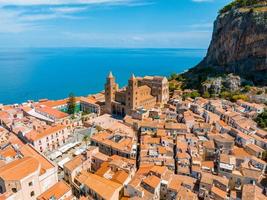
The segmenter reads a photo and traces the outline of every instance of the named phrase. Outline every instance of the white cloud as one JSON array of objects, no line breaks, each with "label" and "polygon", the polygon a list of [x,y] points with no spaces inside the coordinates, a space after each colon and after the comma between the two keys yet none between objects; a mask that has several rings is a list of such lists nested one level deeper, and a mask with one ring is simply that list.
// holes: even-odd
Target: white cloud
[{"label": "white cloud", "polygon": [[[35,29],[37,26],[37,22],[40,21],[56,19],[60,18],[77,19],[77,16],[73,15],[76,13],[88,10],[88,6],[91,5],[120,6],[118,5],[131,6],[136,6],[145,5],[145,1],[135,0],[0,0],[0,33],[17,33]],[[41,6],[42,10],[37,10],[41,8],[35,6]],[[7,6],[17,6],[15,7],[5,7]]]},{"label": "white cloud", "polygon": [[200,28],[212,28],[213,27],[213,23],[209,22],[211,23],[207,22],[209,23],[204,23],[192,24],[187,27],[199,29]]},{"label": "white cloud", "polygon": [[142,33],[131,33],[127,34],[109,33],[98,33],[82,32],[84,33],[78,32],[64,32],[64,38],[67,44],[68,43],[74,42],[78,46],[83,46],[85,47],[92,46],[99,47],[97,46],[118,47],[156,47],[154,46],[163,47],[184,47],[185,45],[189,48],[199,46],[206,49],[207,43],[210,39],[211,31],[199,31],[194,31],[169,32]]},{"label": "white cloud", "polygon": [[87,4],[121,4],[134,2],[134,0],[0,0],[0,5],[4,6],[5,5],[27,6],[42,5],[68,5]]},{"label": "white cloud", "polygon": [[[90,5],[109,6],[142,6],[151,4],[151,0],[0,0],[0,33],[7,32],[5,33],[22,32],[37,27],[37,22],[47,20],[62,18],[73,19],[81,18],[74,15],[75,13],[82,12],[88,10]],[[9,6],[16,6],[14,7],[7,7]]]},{"label": "white cloud", "polygon": [[4,9],[0,8],[0,33],[18,33],[30,30],[33,28],[33,25],[29,23],[27,23],[20,21],[19,14],[20,16],[20,12],[16,11],[8,11]]},{"label": "white cloud", "polygon": [[213,2],[215,0],[191,0],[194,2],[200,3],[207,2]]},{"label": "white cloud", "polygon": [[72,13],[80,12],[84,11],[88,9],[87,7],[71,7],[67,6],[69,7],[59,7],[51,8],[50,10],[57,13],[71,14]]}]

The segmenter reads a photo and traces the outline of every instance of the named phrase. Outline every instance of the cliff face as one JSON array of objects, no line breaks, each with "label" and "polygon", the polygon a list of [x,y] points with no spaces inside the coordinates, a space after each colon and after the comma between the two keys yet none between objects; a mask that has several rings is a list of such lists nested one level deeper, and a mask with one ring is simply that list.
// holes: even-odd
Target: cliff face
[{"label": "cliff face", "polygon": [[246,79],[252,81],[256,84],[261,85],[267,85],[267,4],[262,4],[260,5],[233,9],[225,13],[220,14],[217,18],[214,24],[214,29],[211,42],[206,57],[197,66],[189,71],[189,73],[198,71],[208,67],[216,71],[220,71],[224,72],[237,74]]}]

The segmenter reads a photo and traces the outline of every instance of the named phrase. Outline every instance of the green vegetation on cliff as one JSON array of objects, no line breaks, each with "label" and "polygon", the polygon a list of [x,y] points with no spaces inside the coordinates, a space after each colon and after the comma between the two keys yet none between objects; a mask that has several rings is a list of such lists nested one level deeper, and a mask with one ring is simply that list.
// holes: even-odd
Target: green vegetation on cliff
[{"label": "green vegetation on cliff", "polygon": [[259,127],[263,128],[267,128],[267,109],[265,109],[264,112],[258,115],[255,121],[256,121]]},{"label": "green vegetation on cliff", "polygon": [[219,12],[221,14],[222,14],[229,11],[233,8],[239,8],[248,6],[252,6],[263,2],[267,2],[266,1],[260,0],[234,0],[234,1],[222,8]]}]

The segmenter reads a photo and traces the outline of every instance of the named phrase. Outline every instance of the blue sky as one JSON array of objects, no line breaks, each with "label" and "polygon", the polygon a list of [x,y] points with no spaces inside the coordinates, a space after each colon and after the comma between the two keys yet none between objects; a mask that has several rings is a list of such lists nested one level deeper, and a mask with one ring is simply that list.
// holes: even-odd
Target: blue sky
[{"label": "blue sky", "polygon": [[0,0],[0,48],[27,47],[111,47],[150,48],[207,48],[211,38],[213,22],[217,15],[218,10],[231,0]]}]

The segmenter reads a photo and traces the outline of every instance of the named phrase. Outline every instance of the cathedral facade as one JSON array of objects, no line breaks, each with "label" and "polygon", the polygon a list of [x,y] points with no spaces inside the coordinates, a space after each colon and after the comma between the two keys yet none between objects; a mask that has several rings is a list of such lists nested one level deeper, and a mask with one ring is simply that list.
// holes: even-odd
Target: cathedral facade
[{"label": "cathedral facade", "polygon": [[111,71],[106,80],[105,89],[105,107],[107,112],[111,114],[123,116],[127,114],[131,114],[132,111],[139,108],[149,109],[154,107],[157,104],[164,104],[168,102],[169,98],[169,85],[168,81],[166,77],[155,76],[135,77],[133,74],[128,81],[128,85],[125,87],[120,89],[114,78]]}]

